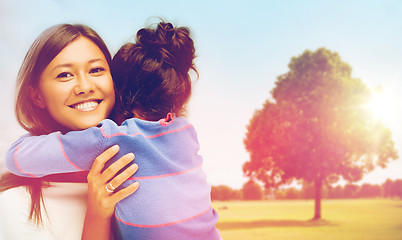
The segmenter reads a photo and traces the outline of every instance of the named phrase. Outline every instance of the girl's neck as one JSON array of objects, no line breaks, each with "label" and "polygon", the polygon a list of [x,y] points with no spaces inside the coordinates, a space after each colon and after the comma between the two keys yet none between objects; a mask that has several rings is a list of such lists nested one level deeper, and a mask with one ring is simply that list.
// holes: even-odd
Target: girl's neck
[{"label": "girl's neck", "polygon": [[149,120],[147,119],[143,116],[142,112],[138,111],[140,110],[133,109],[131,112],[133,113],[134,117],[142,120]]}]

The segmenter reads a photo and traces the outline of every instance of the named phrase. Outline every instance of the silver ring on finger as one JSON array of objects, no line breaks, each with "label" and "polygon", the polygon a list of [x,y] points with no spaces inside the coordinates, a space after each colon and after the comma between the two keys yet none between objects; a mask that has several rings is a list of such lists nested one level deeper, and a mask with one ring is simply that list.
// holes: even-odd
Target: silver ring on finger
[{"label": "silver ring on finger", "polygon": [[112,182],[110,182],[106,184],[105,188],[108,193],[113,193],[116,188],[110,183]]}]

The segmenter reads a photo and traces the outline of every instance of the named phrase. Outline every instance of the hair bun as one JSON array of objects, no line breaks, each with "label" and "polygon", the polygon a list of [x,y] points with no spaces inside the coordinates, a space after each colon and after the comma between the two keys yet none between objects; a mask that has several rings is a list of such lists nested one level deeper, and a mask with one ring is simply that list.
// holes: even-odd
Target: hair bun
[{"label": "hair bun", "polygon": [[184,27],[176,28],[170,23],[161,22],[157,25],[156,29],[148,28],[141,29],[137,34],[137,44],[141,46],[154,58],[164,62],[164,64],[178,70],[183,73],[187,73],[193,66],[193,60],[195,57],[195,50],[193,41],[191,38],[189,29]]}]

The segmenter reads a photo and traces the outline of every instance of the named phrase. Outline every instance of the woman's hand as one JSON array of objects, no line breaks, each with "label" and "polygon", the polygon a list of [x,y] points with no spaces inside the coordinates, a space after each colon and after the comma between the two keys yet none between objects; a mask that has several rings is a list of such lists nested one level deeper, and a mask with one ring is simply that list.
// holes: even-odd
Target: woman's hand
[{"label": "woman's hand", "polygon": [[125,155],[115,162],[102,172],[106,162],[114,156],[119,150],[119,146],[116,145],[111,147],[101,154],[96,158],[87,177],[88,183],[88,203],[83,232],[82,239],[109,239],[110,233],[110,221],[113,214],[116,203],[135,192],[139,186],[138,181],[129,186],[114,193],[114,188],[118,187],[135,173],[139,167],[135,163],[116,176],[115,175],[128,164],[132,162],[134,158],[134,154],[130,153]]}]

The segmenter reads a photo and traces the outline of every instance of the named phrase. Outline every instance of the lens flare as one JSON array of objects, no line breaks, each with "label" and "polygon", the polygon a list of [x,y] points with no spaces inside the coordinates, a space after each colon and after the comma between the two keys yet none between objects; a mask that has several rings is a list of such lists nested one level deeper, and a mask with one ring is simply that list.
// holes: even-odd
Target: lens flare
[{"label": "lens flare", "polygon": [[392,121],[392,119],[396,117],[395,115],[398,111],[398,103],[396,99],[393,95],[391,91],[385,91],[380,88],[378,88],[372,91],[371,101],[367,104],[368,108],[377,120],[380,120],[384,122],[384,123]]}]

